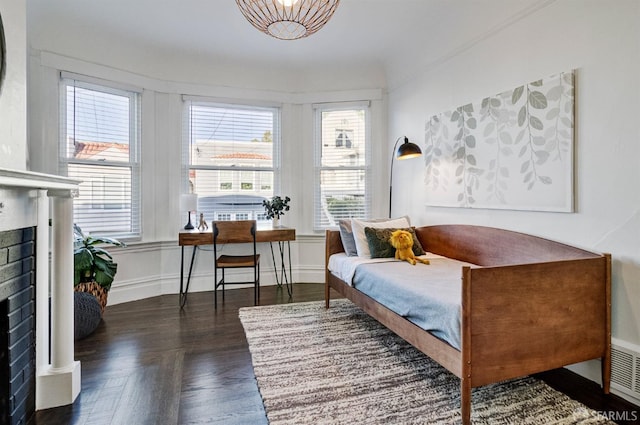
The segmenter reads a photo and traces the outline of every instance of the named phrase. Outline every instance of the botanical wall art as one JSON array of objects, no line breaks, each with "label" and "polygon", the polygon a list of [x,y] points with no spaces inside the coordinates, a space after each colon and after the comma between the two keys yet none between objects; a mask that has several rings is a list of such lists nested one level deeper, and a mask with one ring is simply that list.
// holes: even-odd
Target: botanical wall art
[{"label": "botanical wall art", "polygon": [[473,208],[488,208],[569,212],[573,210],[574,80],[576,73],[572,70],[516,87],[511,90],[429,117],[425,126],[426,196],[428,205]]}]

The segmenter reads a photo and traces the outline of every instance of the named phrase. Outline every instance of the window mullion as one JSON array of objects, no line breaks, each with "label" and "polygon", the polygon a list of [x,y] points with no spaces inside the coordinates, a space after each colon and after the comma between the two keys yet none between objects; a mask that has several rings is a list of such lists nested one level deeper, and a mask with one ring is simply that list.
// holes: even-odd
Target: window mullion
[{"label": "window mullion", "polygon": [[235,166],[210,166],[200,165],[196,166],[192,165],[188,167],[191,170],[210,170],[215,171],[213,170],[232,171],[263,171],[268,172],[270,171],[272,172],[276,169],[272,167],[249,167],[241,166],[243,167]]},{"label": "window mullion", "polygon": [[87,165],[91,165],[97,167],[125,167],[132,168],[135,164],[134,162],[102,161],[97,161],[77,159],[69,159],[66,161],[68,164]]}]

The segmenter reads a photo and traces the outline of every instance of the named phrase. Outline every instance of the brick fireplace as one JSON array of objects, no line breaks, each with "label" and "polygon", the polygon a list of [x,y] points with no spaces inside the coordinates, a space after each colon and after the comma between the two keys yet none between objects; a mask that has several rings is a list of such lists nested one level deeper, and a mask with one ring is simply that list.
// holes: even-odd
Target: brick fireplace
[{"label": "brick fireplace", "polygon": [[0,232],[0,402],[0,424],[26,424],[35,411],[35,256],[35,228],[30,227],[22,229]]}]

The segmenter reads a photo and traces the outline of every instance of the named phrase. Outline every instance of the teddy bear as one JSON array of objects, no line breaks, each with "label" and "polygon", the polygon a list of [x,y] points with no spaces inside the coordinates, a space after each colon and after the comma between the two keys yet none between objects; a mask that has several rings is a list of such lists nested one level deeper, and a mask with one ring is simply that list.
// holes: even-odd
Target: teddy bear
[{"label": "teddy bear", "polygon": [[412,249],[413,245],[413,237],[411,233],[405,230],[395,230],[390,237],[390,244],[396,249],[395,258],[401,260],[405,260],[414,266],[417,261],[426,264],[430,264],[429,260],[416,257]]}]

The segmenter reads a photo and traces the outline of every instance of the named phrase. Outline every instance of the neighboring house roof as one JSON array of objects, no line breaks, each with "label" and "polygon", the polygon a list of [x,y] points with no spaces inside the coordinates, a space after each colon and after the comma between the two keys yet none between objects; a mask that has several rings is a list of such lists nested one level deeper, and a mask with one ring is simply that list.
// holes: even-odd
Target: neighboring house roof
[{"label": "neighboring house roof", "polygon": [[129,146],[126,144],[110,142],[93,142],[75,141],[74,145],[75,145],[74,157],[78,159],[98,159],[103,158],[107,159],[127,157],[128,159],[129,153]]}]

